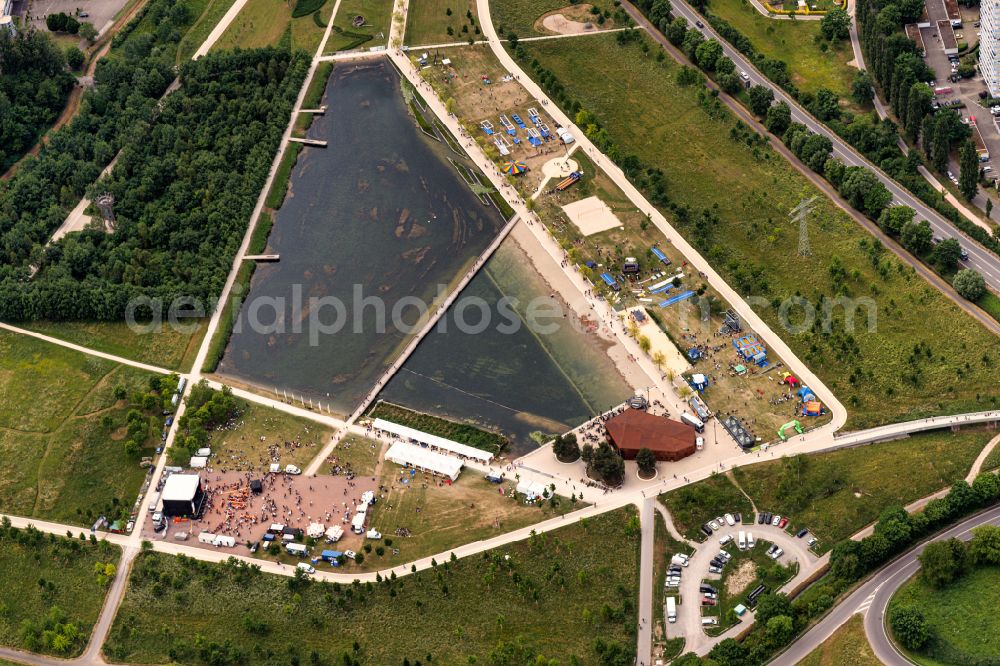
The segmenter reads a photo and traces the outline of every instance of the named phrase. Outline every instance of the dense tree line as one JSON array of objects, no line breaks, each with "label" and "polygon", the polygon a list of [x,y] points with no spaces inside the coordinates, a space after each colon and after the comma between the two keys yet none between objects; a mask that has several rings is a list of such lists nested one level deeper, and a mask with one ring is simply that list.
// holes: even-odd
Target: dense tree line
[{"label": "dense tree line", "polygon": [[[162,299],[164,309],[175,297],[194,297],[207,304],[220,292],[309,64],[305,55],[264,49],[219,53],[185,64],[180,71],[181,88],[156,105],[156,100],[171,78],[164,62],[143,58],[149,70],[113,59],[103,70],[101,80],[118,96],[119,106],[99,140],[88,141],[73,135],[51,145],[60,154],[34,163],[28,177],[43,167],[54,168],[60,160],[72,161],[73,149],[90,147],[90,154],[82,153],[76,177],[57,190],[58,173],[41,182],[20,180],[1,194],[16,209],[0,216],[0,230],[10,267],[0,285],[0,316],[9,319],[122,319],[128,300],[139,296]],[[101,162],[110,160],[116,146],[122,150],[113,173],[89,189],[91,193],[110,192],[115,198],[116,225],[113,235],[96,228],[72,235],[46,248],[41,247],[65,214],[65,208],[97,177]],[[32,281],[23,280],[30,263],[40,268]],[[88,106],[105,108],[109,100],[90,98]],[[73,123],[76,135],[78,126],[93,118],[88,112]],[[32,185],[36,190],[27,202],[20,192]],[[108,69],[119,76],[108,81]]]},{"label": "dense tree line", "polygon": [[25,30],[14,35],[5,30],[0,30],[0,172],[4,171],[34,145],[45,129],[55,121],[61,111],[74,84],[74,79],[67,71],[64,55],[46,34],[32,30]]}]

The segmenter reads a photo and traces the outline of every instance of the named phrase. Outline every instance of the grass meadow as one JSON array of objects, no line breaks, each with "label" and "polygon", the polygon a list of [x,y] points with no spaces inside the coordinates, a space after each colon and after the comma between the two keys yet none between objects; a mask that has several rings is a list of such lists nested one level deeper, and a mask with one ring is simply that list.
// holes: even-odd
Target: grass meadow
[{"label": "grass meadow", "polygon": [[839,628],[825,641],[802,660],[799,666],[841,666],[847,664],[854,666],[880,666],[882,662],[876,658],[866,637],[863,624],[863,615],[853,615],[847,622]]},{"label": "grass meadow", "polygon": [[436,568],[375,584],[335,585],[261,574],[230,566],[202,563],[157,553],[140,554],[105,650],[111,661],[143,664],[199,661],[199,655],[219,654],[217,663],[264,664],[296,657],[303,663],[339,663],[344,652],[366,663],[399,664],[406,658],[427,663],[466,663],[471,655],[481,663],[497,663],[489,656],[505,652],[513,657],[504,663],[534,663],[537,653],[567,664],[574,655],[583,663],[598,663],[595,646],[599,639],[626,654],[635,654],[635,600],[637,592],[639,535],[631,520],[634,510],[622,509],[477,555],[439,564]]},{"label": "grass meadow", "polygon": [[735,485],[723,474],[714,474],[706,479],[677,489],[659,496],[659,499],[669,511],[675,527],[681,534],[690,539],[702,541],[705,537],[699,528],[702,524],[726,513],[738,512],[748,517],[752,510],[751,504]]},{"label": "grass meadow", "polygon": [[[993,384],[999,358],[994,337],[904,265],[874,246],[869,235],[829,200],[799,172],[769,148],[750,147],[730,135],[736,122],[731,113],[696,86],[685,87],[677,83],[678,66],[669,58],[659,63],[654,56],[657,48],[644,36],[636,43],[620,47],[612,36],[591,36],[584,51],[562,40],[522,43],[529,56],[554,73],[570,95],[598,117],[608,135],[622,152],[636,155],[646,167],[662,169],[669,199],[678,210],[687,210],[684,222],[668,210],[667,215],[739,293],[762,297],[755,309],[849,409],[848,430],[936,414],[975,411],[995,406],[1000,397],[981,388]],[[811,254],[802,257],[798,251],[798,226],[788,219],[789,212],[804,199],[819,195],[809,226]],[[829,316],[823,314],[824,299],[857,299],[853,320],[835,300]],[[695,224],[704,209],[717,218],[707,225]],[[818,316],[810,327],[806,314],[819,302]],[[790,303],[785,322],[782,326],[781,305]]]}]

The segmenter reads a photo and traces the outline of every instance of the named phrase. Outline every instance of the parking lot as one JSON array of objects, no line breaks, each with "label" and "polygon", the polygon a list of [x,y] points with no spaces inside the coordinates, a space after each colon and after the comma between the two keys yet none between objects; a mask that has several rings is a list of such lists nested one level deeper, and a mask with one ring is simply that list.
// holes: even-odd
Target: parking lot
[{"label": "parking lot", "polygon": [[[677,622],[667,624],[666,632],[668,638],[684,637],[686,641],[684,651],[694,651],[704,654],[703,650],[729,636],[733,631],[728,631],[717,637],[710,637],[704,632],[712,626],[703,626],[702,599],[704,595],[700,589],[704,582],[717,588],[723,572],[711,573],[712,562],[723,549],[732,555],[739,551],[738,537],[740,531],[752,533],[758,549],[775,545],[783,551],[775,560],[783,565],[798,561],[799,567],[798,573],[786,586],[793,585],[799,580],[811,575],[813,567],[820,559],[809,547],[810,534],[800,538],[777,526],[758,523],[756,514],[741,516],[743,520],[730,525],[725,522],[726,514],[721,514],[724,523],[701,544],[690,558],[687,567],[682,567],[679,587],[667,587],[664,591],[664,597],[673,596],[677,599]],[[742,618],[743,624],[752,620],[753,611],[748,609]],[[720,540],[729,537],[725,546],[721,545]],[[748,587],[741,594],[745,595],[751,591]],[[742,624],[732,629],[738,631]]]},{"label": "parking lot", "polygon": [[[925,50],[925,61],[935,74],[936,103],[944,106],[950,103],[960,103],[959,113],[966,119],[973,118],[990,158],[1000,153],[1000,131],[997,120],[981,102],[980,95],[987,88],[977,69],[973,78],[957,78],[957,69],[945,52],[945,43],[937,28],[939,20],[951,23],[956,9],[961,17],[961,26],[952,28],[957,44],[968,43],[970,51],[978,43],[979,23],[979,9],[953,5],[950,15],[944,0],[927,0],[926,5],[930,27],[922,27],[920,31]],[[953,186],[957,186],[959,170],[956,150],[949,163]],[[994,173],[991,159],[982,164],[988,176]]]}]

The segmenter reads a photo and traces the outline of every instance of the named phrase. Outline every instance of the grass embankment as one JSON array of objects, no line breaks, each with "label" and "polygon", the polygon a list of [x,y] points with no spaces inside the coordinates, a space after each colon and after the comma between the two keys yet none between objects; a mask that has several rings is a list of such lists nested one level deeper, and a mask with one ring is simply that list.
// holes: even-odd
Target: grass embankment
[{"label": "grass embankment", "polygon": [[874,444],[863,447],[784,459],[735,469],[734,473],[743,489],[753,498],[758,508],[789,517],[792,523],[791,532],[805,526],[820,539],[820,547],[824,550],[876,520],[884,508],[891,506],[902,506],[943,488],[965,477],[975,459],[996,432],[974,431],[946,432],[918,434],[908,439]]},{"label": "grass embankment", "polygon": [[347,586],[306,583],[289,590],[291,579],[153,553],[140,554],[105,651],[112,661],[135,663],[191,662],[201,654],[225,655],[218,663],[270,664],[274,655],[288,653],[306,663],[314,652],[320,663],[339,662],[343,653],[354,654],[365,663],[398,664],[405,658],[431,663],[466,663],[470,655],[487,664],[490,654],[513,650],[511,663],[534,663],[535,653],[567,664],[575,654],[581,663],[599,663],[595,643],[614,644],[622,655],[635,654],[635,603],[638,581],[638,531],[627,526],[633,510],[623,509],[468,558],[440,564],[435,569],[377,584]]},{"label": "grass embankment", "polygon": [[801,91],[813,93],[823,87],[833,92],[842,100],[850,101],[852,80],[858,70],[846,64],[854,59],[853,52],[849,39],[831,44],[821,36],[820,21],[778,20],[764,17],[745,0],[711,0],[708,11],[723,19],[746,36],[757,50],[766,57],[783,61],[788,64],[794,85]]},{"label": "grass embankment", "polygon": [[[146,472],[139,466],[139,457],[126,454],[126,416],[130,409],[128,401],[114,396],[119,386],[128,395],[149,390],[149,373],[30,338],[2,331],[0,341],[0,512],[89,526],[99,514],[111,516],[132,505]],[[153,433],[159,434],[159,428],[148,424],[139,456],[153,453]]]},{"label": "grass embankment", "polygon": [[[805,363],[809,365],[849,409],[848,428],[855,429],[928,415],[980,410],[996,404],[998,396],[985,394],[981,388],[993,382],[998,361],[994,337],[938,292],[885,252],[872,249],[872,238],[793,167],[767,148],[750,147],[730,133],[736,124],[732,114],[705,94],[699,85],[686,87],[677,83],[678,66],[669,58],[663,62],[643,53],[641,44],[657,49],[645,36],[623,48],[610,36],[592,36],[585,51],[560,40],[522,43],[528,54],[554,73],[570,95],[603,121],[603,129],[623,154],[635,154],[645,167],[662,169],[671,208],[664,211],[738,292],[764,297],[755,309]],[[814,304],[840,295],[862,299],[852,330],[840,304],[830,317],[818,316],[815,326],[802,326],[794,332],[783,327],[776,306],[799,294]],[[811,256],[799,256],[797,226],[787,220],[790,209],[812,196],[819,196],[810,218]],[[805,307],[795,304],[788,317],[794,324],[803,324]],[[708,224],[702,223],[702,209],[713,214]],[[684,210],[679,220],[672,210]]]},{"label": "grass embankment", "polygon": [[[325,47],[324,52],[329,53],[357,48],[369,48],[386,44],[389,36],[393,0],[342,0],[336,16],[330,38]],[[358,15],[364,18],[363,26],[355,26],[353,22]]]},{"label": "grass embankment", "polygon": [[185,372],[191,367],[207,328],[207,318],[195,319],[181,318],[177,320],[181,327],[172,326],[167,320],[159,327],[151,328],[151,323],[138,322],[139,329],[133,331],[126,322],[60,322],[38,321],[18,323],[20,327],[102,352],[161,367],[170,370]]},{"label": "grass embankment", "polygon": [[751,503],[725,475],[714,474],[706,479],[677,489],[659,496],[659,499],[669,511],[675,527],[681,534],[690,539],[701,541],[706,537],[700,529],[702,524],[726,513],[740,512],[748,523],[752,510]]},{"label": "grass embankment", "polygon": [[595,30],[621,27],[608,17],[603,24],[598,24],[597,16],[590,13],[591,7],[597,7],[602,13],[606,10],[609,14],[615,11],[614,3],[609,0],[597,0],[593,2],[576,4],[568,0],[499,0],[491,3],[494,25],[502,38],[509,33],[515,33],[519,38],[557,34],[542,25],[543,17],[550,13],[560,13],[569,20],[592,23]]},{"label": "grass embankment", "polygon": [[[239,314],[237,302],[241,305],[249,290],[250,281],[256,267],[256,263],[243,261],[239,268],[229,297],[220,306],[222,310],[217,331],[210,344],[202,370],[209,373],[214,372],[222,358]],[[271,214],[265,211],[260,214],[248,247],[247,254],[258,254],[264,252],[273,223]]]},{"label": "grass embankment", "polygon": [[[333,62],[321,62],[317,66],[313,76],[309,83],[302,102],[302,109],[316,109],[320,107],[333,66]],[[283,178],[285,182],[281,185],[280,200],[277,199],[278,194],[273,183],[268,195],[266,205],[270,208],[279,208],[287,192],[288,179],[295,159],[286,171],[282,171],[285,162],[280,163],[276,179]],[[310,113],[299,113],[296,119],[292,135],[305,138],[313,122],[315,115]],[[289,149],[293,146],[302,146],[299,144],[289,144]],[[295,150],[296,160],[299,151]],[[271,205],[273,201],[277,201],[275,205]]]},{"label": "grass embankment", "polygon": [[918,653],[906,653],[917,663],[926,666],[941,666],[947,664],[963,664],[990,663],[997,655],[997,639],[1000,623],[996,610],[1000,602],[1000,567],[975,565],[971,571],[942,589],[936,589],[924,582],[919,575],[911,579],[895,593],[890,603],[889,615],[899,606],[918,608],[924,616],[932,637],[927,646]]},{"label": "grass embankment", "polygon": [[853,615],[847,622],[839,628],[825,641],[802,660],[798,666],[881,666],[881,662],[876,658],[866,637],[863,624],[864,620],[861,615]]},{"label": "grass embankment", "polygon": [[118,564],[121,552],[118,547],[103,541],[95,543],[43,534],[34,529],[20,530],[5,526],[0,529],[0,645],[65,657],[79,655],[89,640],[91,630],[98,617],[106,592],[106,581],[99,581],[94,569],[97,564]]},{"label": "grass embankment", "polygon": [[[410,7],[408,11],[404,42],[408,45],[422,45],[466,41],[470,38],[478,40],[483,37],[475,32],[478,25],[476,0],[421,0]],[[467,17],[469,12],[473,18],[474,22]],[[451,34],[447,31],[451,27]]]},{"label": "grass embankment", "polygon": [[303,468],[316,456],[332,435],[332,430],[316,422],[292,415],[274,408],[240,400],[239,417],[232,426],[212,433],[210,443],[215,459],[214,468],[224,471],[236,469],[266,472],[276,457],[282,466],[290,464]]},{"label": "grass embankment", "polygon": [[293,17],[295,2],[275,2],[275,0],[249,0],[223,34],[213,46],[212,50],[232,49],[237,47],[246,48],[254,48],[268,46],[279,46],[304,50],[312,55],[318,47],[333,11],[334,0],[326,0],[315,13]]},{"label": "grass embankment", "polygon": [[490,452],[499,453],[507,444],[506,438],[499,434],[486,431],[472,425],[464,424],[417,412],[380,400],[368,414],[371,419],[380,418],[430,434],[436,435]]}]

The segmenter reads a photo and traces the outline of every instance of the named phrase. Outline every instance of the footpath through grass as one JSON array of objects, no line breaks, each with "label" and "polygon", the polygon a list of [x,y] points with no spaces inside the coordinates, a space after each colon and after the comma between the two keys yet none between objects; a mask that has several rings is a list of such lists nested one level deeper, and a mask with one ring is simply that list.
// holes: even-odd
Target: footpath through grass
[{"label": "footpath through grass", "polygon": [[932,636],[927,646],[918,653],[907,653],[918,663],[926,666],[952,664],[987,664],[996,659],[998,652],[998,633],[1000,629],[1000,618],[996,611],[1000,603],[1000,566],[974,566],[971,571],[942,589],[935,589],[923,581],[918,574],[897,591],[890,602],[889,613],[898,607],[916,607],[924,616]]},{"label": "footpath through grass", "polygon": [[902,506],[943,488],[966,476],[979,453],[996,433],[992,431],[968,430],[956,432],[934,432],[915,435],[911,438],[808,456],[797,456],[734,469],[734,473],[742,487],[754,500],[759,509],[789,517],[792,523],[791,532],[805,526],[820,539],[820,548],[825,550],[876,520],[884,508],[891,506]]},{"label": "footpath through grass", "polygon": [[[623,47],[611,36],[589,36],[586,50],[560,40],[521,43],[530,58],[537,58],[565,88],[567,96],[595,114],[622,156],[634,154],[645,167],[662,169],[669,206],[662,207],[666,214],[740,294],[761,296],[755,309],[849,409],[849,430],[936,414],[975,411],[995,406],[1000,396],[981,389],[994,384],[998,357],[995,338],[941,294],[873,242],[870,235],[820,193],[810,181],[769,148],[747,146],[732,114],[699,85],[683,86],[676,81],[679,68],[669,57],[661,63],[654,57],[658,48],[645,36]],[[801,200],[819,196],[809,219],[811,255],[802,257],[798,251],[798,228],[787,215]]]},{"label": "footpath through grass", "polygon": [[853,60],[853,51],[849,40],[831,44],[821,36],[820,21],[806,20],[781,20],[764,17],[746,0],[710,0],[708,11],[723,19],[746,36],[758,51],[769,58],[780,60],[788,64],[793,84],[802,91],[814,93],[822,87],[830,90],[843,100],[850,100],[852,80],[858,70],[847,63]]},{"label": "footpath through grass", "polygon": [[437,664],[465,664],[471,656],[479,663],[534,664],[536,654],[565,663],[601,663],[598,646],[621,659],[635,653],[635,601],[637,597],[639,532],[633,510],[622,509],[468,558],[438,564],[437,568],[376,584],[334,585],[263,574],[233,565],[212,564],[156,553],[140,554],[105,650],[111,661],[132,663],[201,662],[200,655],[217,655],[214,663],[265,664],[292,659],[305,663],[340,663],[345,653],[367,664],[401,664],[404,658]]},{"label": "footpath through grass", "polygon": [[255,48],[267,46],[283,46],[295,49],[302,49],[311,54],[315,52],[321,40],[332,13],[335,0],[327,0],[315,13],[293,18],[294,2],[284,2],[273,0],[249,0],[244,7],[213,46],[212,50],[230,50],[237,47],[246,48]]},{"label": "footpath through grass", "polygon": [[866,637],[863,624],[864,620],[861,615],[853,615],[847,622],[839,628],[825,641],[802,660],[798,666],[880,666],[881,662],[876,658]]},{"label": "footpath through grass", "polygon": [[0,336],[0,512],[89,526],[99,514],[114,515],[133,503],[146,472],[139,466],[139,456],[152,454],[154,428],[146,421],[143,446],[136,456],[126,453],[126,416],[130,409],[128,400],[117,397],[148,391],[150,374],[24,336],[2,332]]},{"label": "footpath through grass", "polygon": [[58,656],[65,658],[80,654],[89,639],[91,629],[96,621],[106,593],[105,581],[99,581],[94,569],[97,564],[117,564],[121,554],[118,547],[103,541],[95,543],[43,534],[35,529],[20,530],[3,525],[0,529],[0,645]]}]

